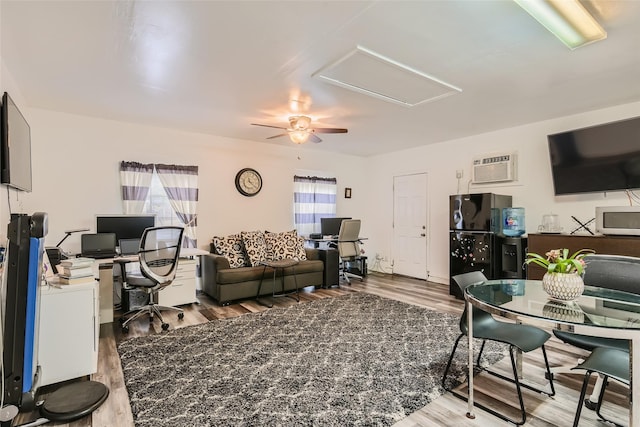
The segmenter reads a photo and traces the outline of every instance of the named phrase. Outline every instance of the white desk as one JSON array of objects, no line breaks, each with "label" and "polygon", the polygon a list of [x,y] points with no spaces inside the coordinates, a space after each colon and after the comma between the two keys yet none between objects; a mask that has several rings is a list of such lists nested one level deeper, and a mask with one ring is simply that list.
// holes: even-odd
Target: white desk
[{"label": "white desk", "polygon": [[[197,282],[196,272],[198,261],[195,259],[200,255],[209,253],[205,250],[194,248],[185,248],[181,250],[176,275],[173,283],[159,293],[159,299],[158,303],[164,305],[179,305],[197,302],[196,296]],[[114,258],[109,258],[105,259],[96,259],[94,263],[94,276],[99,279],[100,287],[100,324],[113,322],[113,309],[114,305],[113,292],[113,264]],[[126,259],[136,260],[136,256],[122,257]]]},{"label": "white desk", "polygon": [[41,302],[39,328],[38,355],[38,362],[41,368],[38,386],[42,386],[97,373],[99,334],[98,309],[98,283],[94,282],[56,287],[46,285],[41,288]]}]

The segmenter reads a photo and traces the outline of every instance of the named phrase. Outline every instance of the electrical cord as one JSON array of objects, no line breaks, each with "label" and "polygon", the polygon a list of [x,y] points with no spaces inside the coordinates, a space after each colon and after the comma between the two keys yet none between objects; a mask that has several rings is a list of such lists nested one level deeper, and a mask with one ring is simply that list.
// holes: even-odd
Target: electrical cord
[{"label": "electrical cord", "polygon": [[634,200],[636,204],[640,204],[640,196],[634,193],[634,191],[630,190],[625,190],[625,192],[629,200],[629,204],[632,206],[634,204]]},{"label": "electrical cord", "polygon": [[10,191],[8,186],[6,190],[7,192],[7,197],[8,209],[10,216],[12,213],[10,198]]}]

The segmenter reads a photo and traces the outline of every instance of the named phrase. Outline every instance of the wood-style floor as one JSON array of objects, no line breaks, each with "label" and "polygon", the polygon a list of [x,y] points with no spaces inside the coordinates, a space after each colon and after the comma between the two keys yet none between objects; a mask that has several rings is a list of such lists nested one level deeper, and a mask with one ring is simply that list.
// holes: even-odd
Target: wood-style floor
[{"label": "wood-style floor", "polygon": [[[52,426],[87,427],[133,427],[133,420],[116,345],[120,341],[143,335],[162,333],[157,321],[150,327],[149,322],[143,319],[131,325],[130,331],[126,336],[121,332],[118,322],[102,325],[100,338],[98,372],[91,378],[108,386],[110,395],[104,404],[89,417],[69,423],[51,423]],[[351,292],[365,292],[421,306],[444,313],[461,314],[463,303],[448,295],[448,286],[404,277],[372,273],[362,282],[354,280],[351,285],[343,284],[340,288],[322,289],[306,288],[300,303],[342,295]],[[524,400],[527,411],[527,426],[571,426],[583,378],[581,374],[560,374],[555,377],[556,397],[548,397],[524,389]],[[472,420],[465,416],[467,408],[466,402],[447,393],[395,425],[399,427],[438,426],[507,426],[511,425],[480,409],[475,410],[476,419]],[[179,322],[172,316],[168,323],[177,328],[203,323],[215,319],[237,316],[267,309],[251,299],[224,307],[219,306],[205,295],[197,295],[200,303],[185,307],[185,319]],[[510,384],[483,373],[475,379],[475,399],[489,403],[497,401],[501,402],[500,411],[507,411],[517,403],[515,388]],[[611,384],[607,389],[605,414],[609,414],[627,424],[628,412],[627,389],[617,384]],[[547,346],[551,366],[572,365],[582,353],[552,338]],[[524,357],[523,368],[525,381],[535,382],[538,378],[544,388],[544,374],[541,351],[534,351]],[[603,426],[593,411],[584,408],[580,426]],[[296,304],[295,300],[288,298],[279,298],[273,302],[275,307]],[[511,371],[506,357],[496,368]],[[27,417],[21,414],[16,421],[24,421]],[[450,348],[454,343],[442,343]],[[510,416],[518,416],[512,411]]]}]

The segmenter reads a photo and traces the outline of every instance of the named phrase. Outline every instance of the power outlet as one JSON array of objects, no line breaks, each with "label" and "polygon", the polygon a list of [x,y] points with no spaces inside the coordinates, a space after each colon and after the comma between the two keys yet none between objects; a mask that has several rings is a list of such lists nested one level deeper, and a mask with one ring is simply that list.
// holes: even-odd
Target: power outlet
[{"label": "power outlet", "polygon": [[456,177],[457,179],[461,179],[463,177],[464,171],[462,170],[456,170]]}]

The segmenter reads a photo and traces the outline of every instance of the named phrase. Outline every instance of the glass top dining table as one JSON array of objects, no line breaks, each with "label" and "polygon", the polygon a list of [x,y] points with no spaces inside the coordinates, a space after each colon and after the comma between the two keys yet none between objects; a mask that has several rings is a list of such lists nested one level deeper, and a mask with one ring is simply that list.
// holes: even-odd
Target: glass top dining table
[{"label": "glass top dining table", "polygon": [[[565,302],[554,300],[544,291],[540,280],[502,279],[482,282],[468,286],[464,293],[468,314],[472,313],[471,307],[475,306],[493,314],[525,323],[532,319],[543,321],[552,328],[587,335],[626,339],[630,341],[631,396],[630,426],[640,427],[640,387],[633,388],[633,384],[640,384],[640,356],[633,357],[634,350],[640,355],[640,295],[598,287],[586,286],[583,295],[571,302]],[[469,382],[468,417],[473,418],[473,365],[472,315],[469,315]],[[640,293],[640,278],[637,279]]]}]

